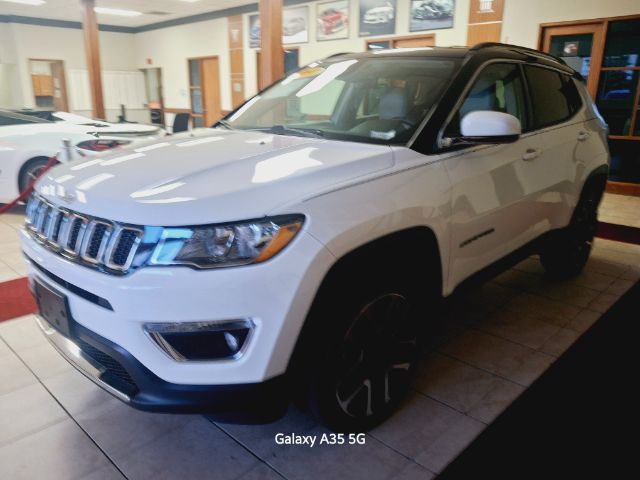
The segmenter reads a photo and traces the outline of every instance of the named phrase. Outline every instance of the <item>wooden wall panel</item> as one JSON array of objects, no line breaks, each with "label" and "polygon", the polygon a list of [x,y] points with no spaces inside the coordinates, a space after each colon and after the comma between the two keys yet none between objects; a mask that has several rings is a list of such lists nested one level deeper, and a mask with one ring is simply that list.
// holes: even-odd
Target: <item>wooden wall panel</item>
[{"label": "wooden wall panel", "polygon": [[503,17],[504,4],[504,0],[471,0],[470,5],[469,20],[469,24],[502,21]]},{"label": "wooden wall panel", "polygon": [[467,45],[470,46],[485,42],[500,42],[501,36],[501,22],[497,23],[492,23],[469,25],[468,28]]}]

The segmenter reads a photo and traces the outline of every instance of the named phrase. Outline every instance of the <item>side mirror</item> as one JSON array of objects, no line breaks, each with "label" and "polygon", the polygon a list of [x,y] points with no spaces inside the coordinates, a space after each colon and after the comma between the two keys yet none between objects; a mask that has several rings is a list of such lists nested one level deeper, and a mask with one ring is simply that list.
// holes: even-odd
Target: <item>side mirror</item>
[{"label": "side mirror", "polygon": [[512,115],[500,112],[492,111],[474,111],[465,115],[461,121],[461,138],[457,139],[459,142],[477,144],[490,144],[511,143],[517,141],[522,131],[520,120]]}]

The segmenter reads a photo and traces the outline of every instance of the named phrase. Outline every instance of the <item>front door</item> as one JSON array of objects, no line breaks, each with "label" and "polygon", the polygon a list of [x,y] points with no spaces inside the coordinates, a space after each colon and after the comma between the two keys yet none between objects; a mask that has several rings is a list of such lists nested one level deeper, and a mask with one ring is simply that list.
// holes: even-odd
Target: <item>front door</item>
[{"label": "front door", "polygon": [[602,62],[602,46],[604,42],[604,29],[602,23],[593,23],[564,26],[544,27],[542,41],[542,50],[553,55],[561,58],[572,68],[582,74],[586,81],[587,88],[593,99],[596,97],[599,73]]},{"label": "front door", "polygon": [[[456,152],[446,158],[445,164],[452,186],[450,289],[452,289],[461,281],[531,240],[531,215],[535,206],[526,199],[530,196],[530,185],[522,175],[522,164],[535,146],[529,139],[523,138],[513,143],[472,146]],[[444,132],[445,137],[454,138],[460,136],[460,120],[467,114],[474,111],[497,111],[513,115],[526,127],[527,120],[524,84],[519,63],[493,63],[482,70]]]}]

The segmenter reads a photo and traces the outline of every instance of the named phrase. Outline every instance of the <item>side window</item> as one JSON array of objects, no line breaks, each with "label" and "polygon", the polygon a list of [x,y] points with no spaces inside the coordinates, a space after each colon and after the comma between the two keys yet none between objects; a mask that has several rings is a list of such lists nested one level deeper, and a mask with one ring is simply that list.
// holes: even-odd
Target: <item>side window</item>
[{"label": "side window", "polygon": [[579,93],[571,77],[550,69],[533,66],[524,66],[530,95],[533,112],[533,129],[537,129],[566,121],[581,107],[582,103]]},{"label": "side window", "polygon": [[460,121],[467,114],[474,111],[496,111],[511,114],[520,120],[524,129],[526,125],[525,98],[522,80],[518,64],[506,63],[496,63],[488,66],[480,73],[461,106],[446,130],[445,136],[453,137],[460,136]]}]

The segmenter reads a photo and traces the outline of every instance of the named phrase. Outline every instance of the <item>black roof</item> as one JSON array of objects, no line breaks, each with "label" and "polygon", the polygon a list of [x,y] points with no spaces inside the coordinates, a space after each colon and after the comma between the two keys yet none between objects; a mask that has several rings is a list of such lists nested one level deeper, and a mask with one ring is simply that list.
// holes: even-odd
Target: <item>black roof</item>
[{"label": "black roof", "polygon": [[570,74],[577,74],[562,59],[540,51],[520,46],[500,43],[487,42],[471,47],[433,47],[398,49],[382,49],[359,53],[348,53],[332,55],[330,58],[342,57],[355,58],[396,57],[400,56],[413,57],[438,57],[459,58],[482,57],[488,60],[492,58],[506,58],[517,59],[549,66],[562,70]]}]

